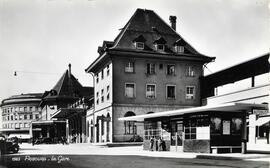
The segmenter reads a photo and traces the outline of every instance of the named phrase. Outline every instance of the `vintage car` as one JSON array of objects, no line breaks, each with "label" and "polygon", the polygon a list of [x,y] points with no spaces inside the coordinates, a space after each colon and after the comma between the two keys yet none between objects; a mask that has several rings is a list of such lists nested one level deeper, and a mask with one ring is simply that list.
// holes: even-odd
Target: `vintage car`
[{"label": "vintage car", "polygon": [[18,140],[19,139],[15,138],[6,139],[4,136],[0,135],[0,154],[3,155],[1,154],[13,153],[17,153],[19,150]]}]

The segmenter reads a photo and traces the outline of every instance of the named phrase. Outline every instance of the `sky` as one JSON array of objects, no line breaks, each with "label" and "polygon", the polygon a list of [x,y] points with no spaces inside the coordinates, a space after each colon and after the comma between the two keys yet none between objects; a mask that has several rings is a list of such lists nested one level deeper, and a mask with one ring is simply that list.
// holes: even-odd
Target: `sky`
[{"label": "sky", "polygon": [[[154,11],[169,24],[169,16],[173,15],[177,16],[177,24],[176,28],[178,33],[199,52],[205,55],[216,57],[215,62],[208,64],[205,74],[217,71],[236,64],[262,55],[269,52],[270,32],[270,5],[269,0],[149,0],[0,0],[0,100],[7,98],[13,95],[24,93],[42,93],[46,90],[52,89],[67,68],[70,62],[72,66],[72,73],[79,81],[83,86],[92,86],[92,77],[84,71],[98,56],[97,50],[98,46],[102,45],[103,40],[114,40],[122,27],[126,24],[137,8],[149,9]],[[17,75],[14,75],[15,70]]]}]

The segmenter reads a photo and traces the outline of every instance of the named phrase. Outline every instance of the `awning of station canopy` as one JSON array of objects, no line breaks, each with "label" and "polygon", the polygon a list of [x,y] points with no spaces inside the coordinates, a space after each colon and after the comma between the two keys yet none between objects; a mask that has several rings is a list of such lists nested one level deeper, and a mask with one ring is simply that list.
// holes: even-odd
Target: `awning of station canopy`
[{"label": "awning of station canopy", "polygon": [[267,108],[267,105],[263,104],[256,104],[238,103],[225,103],[227,104],[211,105],[197,107],[187,108],[176,110],[160,112],[142,115],[127,117],[123,117],[118,119],[121,121],[144,121],[144,119],[149,119],[153,118],[166,117],[178,116],[186,114],[193,114],[191,113],[218,111],[227,113],[240,112],[245,112],[250,111],[254,108],[258,108],[265,109]]}]

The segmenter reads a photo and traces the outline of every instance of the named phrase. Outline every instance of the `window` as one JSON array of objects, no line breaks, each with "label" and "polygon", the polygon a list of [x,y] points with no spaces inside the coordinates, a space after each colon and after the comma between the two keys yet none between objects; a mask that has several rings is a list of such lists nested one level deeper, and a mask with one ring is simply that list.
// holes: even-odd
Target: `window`
[{"label": "window", "polygon": [[155,85],[151,84],[147,84],[146,87],[146,97],[149,98],[155,98],[156,93],[154,92],[156,92]]},{"label": "window", "polygon": [[193,86],[187,86],[186,89],[186,99],[194,99],[195,97],[195,87]]},{"label": "window", "polygon": [[99,81],[99,76],[100,75],[96,74],[96,83],[100,82]]},{"label": "window", "polygon": [[108,64],[107,66],[107,76],[109,76],[110,72],[110,68]]},{"label": "window", "polygon": [[144,49],[144,43],[142,42],[136,42],[135,45],[137,49]]},{"label": "window", "polygon": [[164,51],[165,47],[163,44],[157,44],[156,47],[158,51]]},{"label": "window", "polygon": [[28,123],[24,123],[24,127],[26,128],[29,127]]},{"label": "window", "polygon": [[191,66],[187,66],[187,71],[186,69],[187,73],[186,73],[188,77],[194,77],[195,75],[194,68]]},{"label": "window", "polygon": [[23,119],[23,115],[19,115],[19,120],[22,120]]},{"label": "window", "polygon": [[29,111],[33,111],[33,108],[31,107],[29,107]]},{"label": "window", "polygon": [[155,74],[155,64],[151,63],[147,63],[147,74]]},{"label": "window", "polygon": [[96,92],[96,104],[99,104],[99,92]]},{"label": "window", "polygon": [[134,73],[134,62],[129,62],[125,64],[125,72],[132,73]]},{"label": "window", "polygon": [[175,51],[178,53],[184,53],[184,46],[175,46]]},{"label": "window", "polygon": [[168,88],[166,89],[167,93],[167,99],[175,99],[176,96],[174,95],[176,95],[175,90],[176,92],[175,87],[174,85],[170,85],[166,87]]},{"label": "window", "polygon": [[111,99],[110,98],[110,86],[108,84],[107,89],[107,100]]},{"label": "window", "polygon": [[135,96],[135,84],[131,83],[126,83],[125,86],[125,96],[129,98],[134,98]]},{"label": "window", "polygon": [[13,120],[13,116],[12,115],[10,116],[11,120]]},{"label": "window", "polygon": [[101,72],[101,79],[104,79],[104,69],[102,69]]},{"label": "window", "polygon": [[27,107],[24,107],[24,112],[28,111],[27,110]]},{"label": "window", "polygon": [[163,64],[159,64],[159,69],[163,70],[161,69],[163,69]]},{"label": "window", "polygon": [[25,113],[24,118],[24,120],[27,120],[27,115]]},{"label": "window", "polygon": [[37,120],[39,119],[39,115],[37,113],[35,116],[36,121]]},{"label": "window", "polygon": [[103,104],[104,100],[104,89],[102,89],[101,92],[101,101]]},{"label": "window", "polygon": [[175,65],[169,65],[171,64],[167,65],[167,75],[174,75],[175,73]]},{"label": "window", "polygon": [[[125,133],[126,134],[133,135],[137,133],[137,129],[134,121],[124,121]],[[130,111],[126,112],[128,113],[125,113],[124,117],[136,116],[135,113],[134,113]]]},{"label": "window", "polygon": [[33,117],[31,113],[30,115],[30,119],[33,119]]}]

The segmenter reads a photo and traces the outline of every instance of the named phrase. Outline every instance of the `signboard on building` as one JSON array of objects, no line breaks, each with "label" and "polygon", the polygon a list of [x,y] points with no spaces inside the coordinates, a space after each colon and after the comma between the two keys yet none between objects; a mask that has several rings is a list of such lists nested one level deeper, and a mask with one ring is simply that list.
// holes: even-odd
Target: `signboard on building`
[{"label": "signboard on building", "polygon": [[260,115],[258,116],[263,115],[264,115],[270,112],[266,109],[253,109],[253,114]]},{"label": "signboard on building", "polygon": [[230,121],[228,120],[223,120],[223,135],[230,135]]}]

